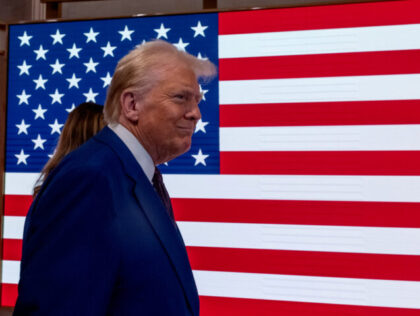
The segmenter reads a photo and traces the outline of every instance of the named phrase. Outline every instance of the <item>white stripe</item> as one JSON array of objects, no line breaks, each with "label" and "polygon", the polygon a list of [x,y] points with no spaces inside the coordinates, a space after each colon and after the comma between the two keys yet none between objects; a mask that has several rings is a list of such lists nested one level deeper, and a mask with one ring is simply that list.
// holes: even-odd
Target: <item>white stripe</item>
[{"label": "white stripe", "polygon": [[171,197],[176,198],[205,198],[281,200],[315,200],[338,201],[373,201],[396,202],[420,202],[420,177],[416,176],[302,176],[254,175],[164,175],[165,182]]},{"label": "white stripe", "polygon": [[[365,253],[393,254],[420,255],[420,229],[408,228],[349,227],[339,226],[297,225],[262,224],[215,223],[199,222],[177,222],[187,246],[260,249],[283,250],[342,252]],[[24,219],[11,223],[10,217],[5,216],[5,238],[21,239],[23,235]]]},{"label": "white stripe", "polygon": [[224,297],[289,301],[369,306],[411,308],[420,308],[420,282],[399,281],[321,277],[282,275],[247,273],[239,273],[204,271],[194,271],[194,275],[200,295]]},{"label": "white stripe", "polygon": [[227,223],[192,222],[177,222],[187,246],[258,249],[277,250],[311,251],[334,252],[361,253],[391,254],[406,255],[420,255],[420,229],[414,228],[353,227],[335,226],[301,225],[259,224]]},{"label": "white stripe", "polygon": [[304,78],[280,79],[254,80],[243,80],[219,81],[219,99],[221,105],[230,104],[286,103],[309,102],[355,101],[398,100],[420,99],[420,74],[409,74],[405,75],[352,76],[342,77]]},{"label": "white stripe", "polygon": [[[404,308],[420,308],[420,282],[379,280],[321,277],[265,274],[200,271],[193,271],[200,295],[226,297],[291,301],[340,304],[367,306],[399,307]],[[16,261],[7,261],[3,261],[2,278],[2,283],[17,284],[19,280],[20,263]]]},{"label": "white stripe", "polygon": [[21,239],[23,238],[23,234],[25,218],[24,216],[4,216],[3,233],[3,238],[8,239]]},{"label": "white stripe", "polygon": [[420,125],[357,125],[355,126],[336,126],[262,127],[232,127],[220,128],[220,151],[350,151],[354,150],[359,151],[392,150],[420,150]]},{"label": "white stripe", "polygon": [[[420,176],[302,176],[270,175],[181,175],[165,174],[163,177],[171,197],[176,198],[208,198],[241,199],[304,200],[351,201],[415,202],[420,202]],[[16,181],[15,177],[21,181],[25,181],[25,177],[33,180],[34,174],[5,173],[10,183]],[[14,194],[30,195],[31,191],[23,186]]]},{"label": "white stripe", "polygon": [[14,195],[14,194],[19,195],[32,195],[33,188],[35,183],[39,176],[39,173],[31,173],[5,172],[5,194]]},{"label": "white stripe", "polygon": [[17,284],[19,280],[20,270],[20,261],[4,260],[2,262],[2,283],[15,284]]},{"label": "white stripe", "polygon": [[319,54],[353,52],[386,51],[397,50],[420,49],[420,24],[410,24],[408,25],[400,25],[365,27],[339,28],[335,29],[314,30],[279,32],[274,32],[247,34],[225,35],[219,36],[219,58],[228,58],[270,56],[299,55],[310,54]]}]

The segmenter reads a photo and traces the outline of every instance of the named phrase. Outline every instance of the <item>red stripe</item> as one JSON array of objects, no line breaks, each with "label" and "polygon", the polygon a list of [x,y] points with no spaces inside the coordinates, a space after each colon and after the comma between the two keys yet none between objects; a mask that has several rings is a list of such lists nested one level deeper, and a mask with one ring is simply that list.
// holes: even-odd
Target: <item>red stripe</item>
[{"label": "red stripe", "polygon": [[[200,296],[200,316],[232,316],[236,315],[241,316],[245,315],[250,316],[276,316],[280,315],[285,316],[336,316],[340,315],[351,316],[419,316],[419,309],[390,308],[363,306],[309,303],[262,300],[215,297],[204,296]],[[17,284],[2,284],[2,307],[13,307],[17,298]]]},{"label": "red stripe", "polygon": [[5,195],[4,200],[4,214],[8,216],[26,216],[32,202],[32,196],[30,195],[12,195],[8,194],[10,195]]},{"label": "red stripe", "polygon": [[[360,278],[371,278],[397,280],[420,280],[420,270],[416,267],[420,266],[420,256],[398,255],[358,254],[301,251],[287,251],[251,249],[193,247],[187,247],[193,270],[229,271],[236,272],[281,274]],[[21,252],[22,244],[21,240],[4,239],[3,245],[9,249],[4,254],[3,260],[21,260]]]},{"label": "red stripe", "polygon": [[276,152],[220,152],[220,174],[263,174],[274,175],[278,174],[289,175],[374,175],[412,176],[420,174],[420,151],[286,151]]},{"label": "red stripe", "polygon": [[199,247],[186,247],[193,270],[222,271],[249,273],[259,273],[329,277],[376,279],[411,281],[420,281],[420,256],[410,255],[394,255],[372,254],[344,253],[301,251],[294,251],[251,249]]},{"label": "red stripe", "polygon": [[420,50],[407,50],[405,51],[369,52],[357,53],[345,53],[313,55],[286,56],[266,57],[236,58],[219,59],[219,80],[242,80],[265,79],[290,78],[344,76],[379,75],[406,74],[420,73]]},{"label": "red stripe", "polygon": [[339,102],[297,103],[230,105],[220,105],[220,127],[226,127],[274,126],[308,126],[343,125],[362,125],[385,124],[420,124],[420,100],[393,100],[391,101],[361,101]]},{"label": "red stripe", "polygon": [[[274,315],[291,316],[307,315],[318,316],[335,316],[339,315],[354,316],[419,316],[419,309],[387,308],[329,304],[276,301],[247,299],[200,296],[200,315],[205,316],[223,315],[230,316],[236,315],[240,316],[244,315],[255,316],[265,315],[266,316]],[[14,307],[18,293],[18,284],[7,284],[3,283],[1,286],[1,306],[6,307]]]},{"label": "red stripe", "polygon": [[18,294],[18,285],[16,284],[10,284],[2,283],[1,286],[1,306],[6,307],[14,307]]},{"label": "red stripe", "polygon": [[21,260],[22,250],[22,239],[3,239],[3,255],[2,259],[5,260]]},{"label": "red stripe", "polygon": [[420,203],[384,202],[318,201],[265,200],[206,199],[185,199],[177,198],[172,200],[176,221],[219,222],[242,223],[290,224],[303,225],[366,226],[377,227],[395,227],[420,228]]},{"label": "red stripe", "polygon": [[[247,299],[203,296],[200,296],[200,316],[234,316],[236,315],[241,316],[245,315],[250,316],[276,316],[280,315],[285,316],[336,316],[340,315],[351,316],[419,316],[419,309],[391,308],[363,306],[311,303]],[[1,285],[2,293],[1,305],[4,307],[14,307],[18,293],[18,288],[17,284],[3,284]]]},{"label": "red stripe", "polygon": [[[227,199],[205,199],[173,198],[172,203],[177,221],[215,222],[251,223],[290,224],[313,225],[363,226],[394,227],[407,227],[420,228],[420,203],[396,202],[370,202],[348,201],[303,201],[281,200],[249,200]],[[262,212],[255,212],[255,210],[265,210]]]},{"label": "red stripe", "polygon": [[420,16],[418,13],[420,9],[420,3],[416,0],[404,0],[400,1],[392,1],[371,3],[335,5],[312,7],[290,8],[219,13],[219,34],[223,35],[228,34],[237,34],[267,32],[323,29],[374,26],[397,24],[405,24],[420,23]]},{"label": "red stripe", "polygon": [[204,296],[200,296],[200,315],[203,316],[263,316],[332,316],[420,316],[420,309],[393,308],[365,306],[343,305],[332,304],[312,303],[294,302],[250,299]]},{"label": "red stripe", "polygon": [[[258,249],[213,248],[205,247],[191,247],[187,247],[193,270],[225,271],[255,273],[261,273],[339,277],[400,280],[420,281],[420,256],[340,253],[301,251],[266,250]],[[10,249],[4,255],[3,260],[21,260],[21,253],[22,243],[7,238],[2,244]]]}]

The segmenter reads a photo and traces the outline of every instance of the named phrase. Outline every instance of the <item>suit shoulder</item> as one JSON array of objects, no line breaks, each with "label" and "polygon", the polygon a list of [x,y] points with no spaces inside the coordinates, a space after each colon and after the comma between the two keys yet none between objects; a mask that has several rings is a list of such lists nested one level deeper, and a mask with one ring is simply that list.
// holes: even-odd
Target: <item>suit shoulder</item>
[{"label": "suit shoulder", "polygon": [[85,144],[65,157],[60,165],[61,169],[66,169],[77,170],[80,172],[87,172],[88,174],[101,173],[105,170],[109,170],[110,169],[115,170],[123,166],[116,153],[107,146],[92,139]]}]

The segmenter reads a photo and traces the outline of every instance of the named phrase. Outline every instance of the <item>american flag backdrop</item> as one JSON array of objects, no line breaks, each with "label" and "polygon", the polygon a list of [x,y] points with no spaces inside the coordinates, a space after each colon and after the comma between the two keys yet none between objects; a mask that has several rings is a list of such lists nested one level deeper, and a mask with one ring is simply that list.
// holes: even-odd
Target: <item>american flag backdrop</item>
[{"label": "american flag backdrop", "polygon": [[201,299],[201,315],[295,315],[333,316],[342,315],[391,316],[420,315],[420,1],[400,0],[370,3],[202,14],[70,22],[11,25],[9,37],[9,72],[2,277],[2,306],[12,306],[16,298],[24,217],[31,202],[31,190],[40,170],[53,150],[66,116],[73,106],[85,101],[103,102],[117,60],[145,39],[161,38],[201,58],[208,58],[219,66],[219,81],[201,86],[205,99],[200,105],[203,116],[196,129],[191,150],[162,168],[177,220],[187,247]]}]

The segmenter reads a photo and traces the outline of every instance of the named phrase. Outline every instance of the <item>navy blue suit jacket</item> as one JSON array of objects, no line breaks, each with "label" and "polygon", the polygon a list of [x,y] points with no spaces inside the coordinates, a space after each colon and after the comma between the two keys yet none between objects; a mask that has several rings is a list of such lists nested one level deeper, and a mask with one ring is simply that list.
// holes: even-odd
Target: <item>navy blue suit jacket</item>
[{"label": "navy blue suit jacket", "polygon": [[25,224],[19,293],[14,315],[73,316],[119,315],[124,316],[155,315],[164,316],[191,315],[196,316],[200,313],[198,295],[184,244],[177,228],[169,217],[163,204],[132,154],[114,132],[107,127],[78,149],[67,156],[46,180],[40,192],[30,208]]}]

